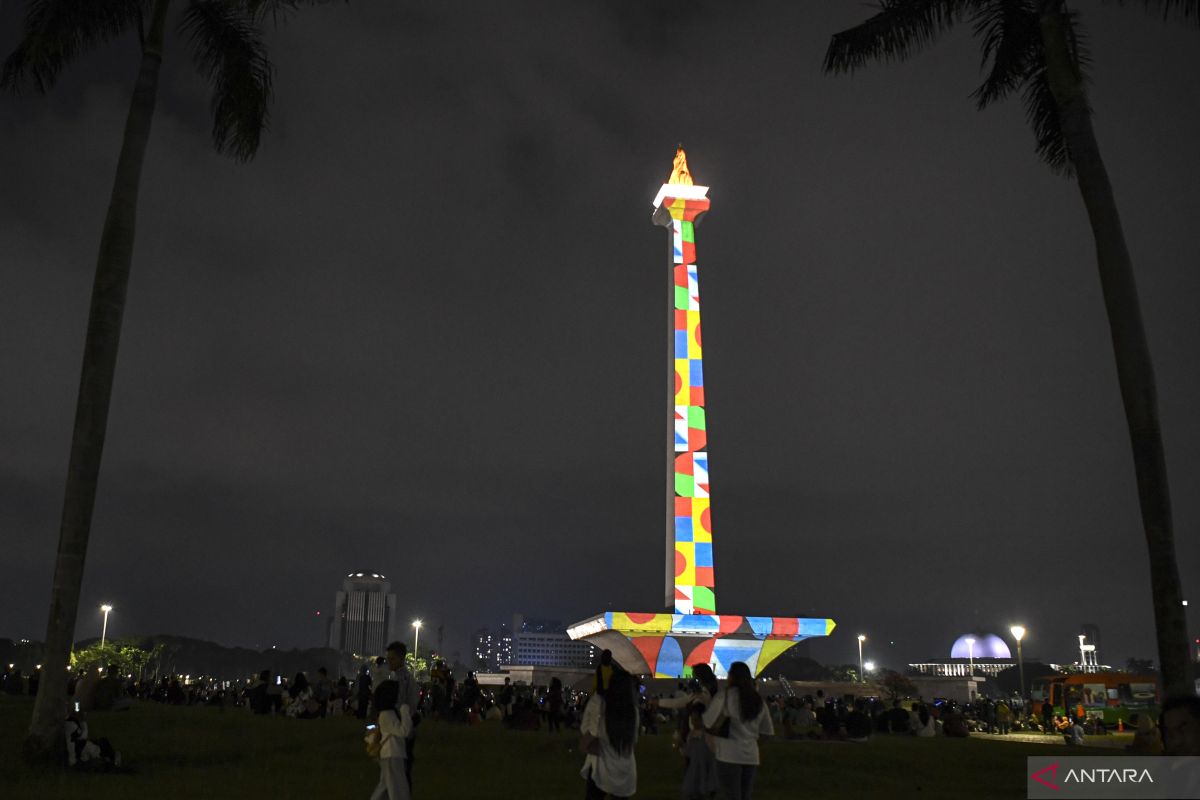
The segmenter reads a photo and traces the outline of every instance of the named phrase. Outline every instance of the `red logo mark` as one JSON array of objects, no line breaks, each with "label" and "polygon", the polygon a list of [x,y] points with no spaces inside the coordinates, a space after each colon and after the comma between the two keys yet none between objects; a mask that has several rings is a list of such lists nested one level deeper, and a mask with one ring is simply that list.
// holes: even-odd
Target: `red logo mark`
[{"label": "red logo mark", "polygon": [[[1057,769],[1059,765],[1057,762],[1035,772],[1030,775],[1031,780],[1035,781],[1047,787],[1056,791],[1060,791],[1061,787],[1050,781],[1056,781],[1057,777]],[[1048,772],[1050,773],[1050,780],[1047,780],[1041,776]]]}]

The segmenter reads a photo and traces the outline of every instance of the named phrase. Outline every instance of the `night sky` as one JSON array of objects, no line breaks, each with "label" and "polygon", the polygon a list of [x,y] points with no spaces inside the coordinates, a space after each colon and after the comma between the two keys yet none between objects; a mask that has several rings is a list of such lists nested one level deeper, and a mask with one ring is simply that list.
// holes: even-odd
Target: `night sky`
[{"label": "night sky", "polygon": [[[959,633],[1027,625],[1026,657],[1069,662],[1080,623],[1100,625],[1103,662],[1157,656],[1132,465],[1087,221],[1076,187],[1039,164],[1019,102],[975,111],[979,55],[966,27],[912,61],[834,79],[819,70],[829,36],[872,13],[864,3],[353,2],[306,10],[269,37],[278,74],[271,126],[255,162],[241,166],[212,151],[207,95],[178,36],[170,41],[142,186],[137,245],[77,636],[99,636],[101,601],[115,604],[108,635],[172,633],[252,646],[318,646],[343,575],[367,568],[392,578],[403,618],[445,625],[446,649],[466,651],[469,632],[519,612],[571,622],[605,610],[658,611],[662,602],[667,232],[650,224],[651,203],[682,140],[697,182],[711,187],[712,210],[698,229],[719,611],[830,615],[839,629],[812,654],[826,663],[857,660],[855,633],[868,634],[867,655],[891,666],[946,654]],[[81,59],[49,96],[0,97],[0,636],[43,639],[92,272],[138,55],[130,37]],[[1194,242],[1200,202],[1200,32],[1098,1],[1077,4],[1092,35],[1095,122],[1130,242],[1157,375],[1185,596],[1198,590],[1200,499],[1200,280]],[[24,3],[0,5],[0,46],[13,50]]]}]

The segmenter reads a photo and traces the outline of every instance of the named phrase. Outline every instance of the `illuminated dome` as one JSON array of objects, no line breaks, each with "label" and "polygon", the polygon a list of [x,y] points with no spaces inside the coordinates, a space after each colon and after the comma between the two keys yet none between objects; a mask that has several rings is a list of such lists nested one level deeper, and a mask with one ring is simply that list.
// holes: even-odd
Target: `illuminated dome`
[{"label": "illuminated dome", "polygon": [[[973,656],[976,659],[990,658],[999,659],[1012,659],[1011,653],[1007,644],[998,635],[985,633],[983,634],[965,634],[956,639],[952,647],[950,658],[956,658],[967,659]],[[973,645],[968,643],[967,639],[974,639]]]}]

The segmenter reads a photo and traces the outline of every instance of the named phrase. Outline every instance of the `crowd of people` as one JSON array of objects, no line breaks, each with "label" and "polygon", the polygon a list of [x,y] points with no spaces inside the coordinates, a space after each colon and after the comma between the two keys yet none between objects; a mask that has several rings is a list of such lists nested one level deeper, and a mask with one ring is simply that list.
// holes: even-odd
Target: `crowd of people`
[{"label": "crowd of people", "polygon": [[[733,663],[723,684],[706,664],[692,667],[692,677],[664,696],[656,696],[604,652],[588,686],[567,688],[558,677],[541,688],[515,684],[507,677],[501,686],[482,686],[473,671],[459,682],[444,662],[436,661],[422,686],[408,669],[406,645],[394,641],[384,655],[362,665],[354,679],[332,679],[325,668],[288,677],[265,670],[247,682],[181,680],[179,676],[143,681],[119,675],[115,669],[83,671],[70,681],[66,725],[68,763],[80,766],[120,767],[120,755],[106,739],[90,740],[86,712],[123,710],[136,700],[178,705],[242,707],[256,714],[306,720],[352,715],[366,721],[368,754],[379,759],[380,777],[371,800],[411,800],[416,733],[423,719],[469,726],[495,722],[515,731],[578,730],[585,798],[627,798],[637,793],[637,740],[668,726],[681,761],[680,796],[685,800],[751,800],[760,757],[758,738],[778,734],[785,739],[867,743],[876,735],[964,737],[977,733],[1005,736],[1015,732],[1062,736],[1068,745],[1083,745],[1088,737],[1110,733],[1100,717],[1086,714],[1081,706],[1057,716],[1051,706],[980,698],[970,703],[823,695],[763,696],[747,664]],[[1168,699],[1158,724],[1148,713],[1129,720],[1136,733],[1126,749],[1136,755],[1200,755],[1200,698]],[[24,675],[10,666],[0,678],[0,693],[36,694],[39,674]]]},{"label": "crowd of people", "polygon": [[0,693],[8,695],[36,695],[41,677],[41,669],[40,665],[26,675],[13,664],[8,664],[0,676]]}]

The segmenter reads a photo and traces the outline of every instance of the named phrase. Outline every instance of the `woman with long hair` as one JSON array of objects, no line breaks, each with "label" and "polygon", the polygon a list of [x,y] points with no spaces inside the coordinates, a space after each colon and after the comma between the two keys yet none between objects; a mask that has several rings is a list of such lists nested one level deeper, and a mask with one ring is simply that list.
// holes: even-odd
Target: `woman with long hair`
[{"label": "woman with long hair", "polygon": [[580,749],[587,755],[580,775],[587,781],[586,800],[595,800],[627,798],[636,793],[637,773],[634,752],[639,726],[636,683],[630,674],[614,664],[606,679],[599,678],[597,690],[589,699],[583,713],[580,729]]},{"label": "woman with long hair", "polygon": [[774,730],[768,708],[758,693],[752,673],[744,662],[734,662],[729,669],[727,685],[719,690],[703,716],[703,722],[707,729],[714,732],[717,777],[721,790],[721,797],[730,800],[751,800],[754,776],[759,762],[758,736],[763,735],[774,735]]}]

